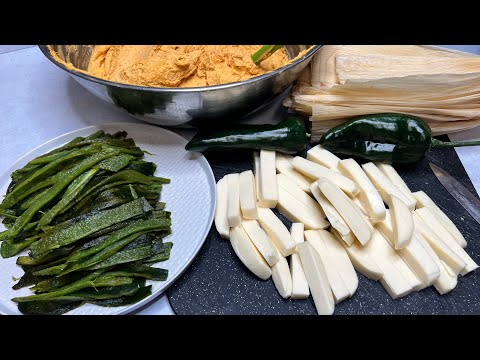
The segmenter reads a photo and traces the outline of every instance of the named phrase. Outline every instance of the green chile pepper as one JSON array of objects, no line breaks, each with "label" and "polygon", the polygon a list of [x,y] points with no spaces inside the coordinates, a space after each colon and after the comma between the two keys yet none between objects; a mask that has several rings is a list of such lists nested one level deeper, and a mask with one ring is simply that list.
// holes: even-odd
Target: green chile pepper
[{"label": "green chile pepper", "polygon": [[245,125],[236,127],[226,130],[198,134],[185,146],[186,150],[193,151],[197,151],[237,149],[261,149],[276,150],[285,153],[293,154],[305,149],[310,135],[306,133],[305,123],[301,118],[293,116],[289,116],[277,125]]},{"label": "green chile pepper", "polygon": [[357,117],[329,130],[320,138],[320,144],[326,149],[334,153],[358,157],[369,160],[391,163],[414,163],[420,161],[432,147],[452,147],[480,145],[480,141],[450,142],[444,142],[433,138],[431,129],[426,122],[419,118],[410,115],[390,113],[382,114],[366,115]]}]

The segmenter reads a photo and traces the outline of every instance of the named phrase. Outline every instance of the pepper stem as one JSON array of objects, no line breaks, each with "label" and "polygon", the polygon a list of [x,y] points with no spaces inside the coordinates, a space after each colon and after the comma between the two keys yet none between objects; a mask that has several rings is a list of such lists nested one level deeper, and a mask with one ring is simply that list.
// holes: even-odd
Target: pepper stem
[{"label": "pepper stem", "polygon": [[480,146],[480,141],[464,141],[454,142],[456,141],[450,142],[446,142],[438,140],[439,139],[432,138],[431,141],[431,146],[434,147],[454,147],[475,146]]}]

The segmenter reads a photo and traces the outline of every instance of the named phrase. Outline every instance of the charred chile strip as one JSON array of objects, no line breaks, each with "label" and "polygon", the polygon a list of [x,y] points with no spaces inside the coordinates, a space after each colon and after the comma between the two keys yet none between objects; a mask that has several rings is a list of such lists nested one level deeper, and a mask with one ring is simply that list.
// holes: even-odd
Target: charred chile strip
[{"label": "charred chile strip", "polygon": [[86,217],[84,221],[75,222],[70,226],[59,228],[55,227],[45,233],[40,240],[31,246],[31,256],[36,259],[46,252],[75,242],[97,231],[108,227],[114,224],[142,214],[146,212],[146,205],[151,208],[144,198],[140,198],[115,208],[101,211],[89,217]]},{"label": "charred chile strip", "polygon": [[151,266],[135,264],[127,264],[110,273],[119,276],[125,276],[144,277],[142,278],[158,281],[165,281],[168,276],[168,270],[160,268],[156,268]]},{"label": "charred chile strip", "polygon": [[[148,232],[170,228],[171,220],[164,218],[155,218],[153,219],[141,220],[134,222],[111,234],[106,240],[99,243],[99,244],[87,249],[73,253],[66,262],[76,262],[87,257],[95,254],[115,244],[121,240],[130,236],[133,234],[138,234]],[[135,236],[132,241],[136,238]]]},{"label": "charred chile strip", "polygon": [[154,263],[168,260],[170,257],[170,253],[173,246],[173,242],[167,242],[162,244],[163,246],[161,251],[151,256],[145,260],[144,259],[144,263],[148,263],[150,264]]},{"label": "charred chile strip", "polygon": [[41,168],[26,179],[20,183],[16,185],[12,192],[7,195],[4,199],[2,203],[2,207],[7,209],[13,206],[18,202],[18,196],[16,195],[25,191],[23,190],[30,187],[34,184],[57,172],[63,163],[74,158],[78,157],[91,155],[99,152],[100,147],[86,147],[86,148],[71,152],[64,156],[63,156],[56,160],[51,162],[45,166],[41,167]]},{"label": "charred chile strip", "polygon": [[18,308],[21,313],[25,315],[61,315],[66,313],[80,306],[85,302],[81,301],[77,301],[73,302],[69,301],[38,301],[34,302],[27,302],[18,304]]},{"label": "charred chile strip", "polygon": [[132,170],[124,170],[110,176],[94,186],[83,192],[63,211],[65,211],[69,209],[77,203],[88,196],[95,193],[100,192],[112,187],[124,184],[135,183],[147,184],[158,183],[168,183],[171,181],[168,179],[150,176],[146,176],[136,171]]},{"label": "charred chile strip", "polygon": [[[73,262],[73,258],[84,258],[87,254],[92,255],[79,263],[75,263],[72,267],[68,268],[61,273],[60,276],[70,273],[70,272],[85,269],[108,258],[137,238],[139,234],[157,230],[165,229],[170,226],[170,220],[166,219],[151,219],[125,228],[121,230],[106,241],[97,246],[82,252],[76,254],[66,261],[69,262]],[[120,232],[128,233],[130,230],[130,235],[124,237],[119,234]]]},{"label": "charred chile strip", "polygon": [[64,175],[39,199],[31,206],[16,220],[14,225],[9,230],[10,236],[14,236],[20,233],[23,229],[38,211],[51,201],[78,176],[92,167],[100,161],[117,154],[115,151],[104,151],[91,156],[82,161],[77,165],[66,171]]},{"label": "charred chile strip", "polygon": [[105,273],[101,270],[98,270],[75,282],[48,293],[23,297],[17,297],[12,299],[12,301],[19,302],[24,302],[42,300],[52,300],[59,296],[67,295],[76,291],[91,287],[96,288],[96,287],[117,286],[126,285],[133,282],[132,278],[123,276],[119,276],[115,274]]},{"label": "charred chile strip", "polygon": [[137,261],[146,258],[150,255],[151,245],[141,246],[136,248],[119,251],[108,258],[94,265],[87,268],[87,270],[94,270],[108,267],[125,263]]},{"label": "charred chile strip", "polygon": [[119,298],[110,299],[102,300],[89,301],[90,303],[101,306],[108,307],[115,307],[128,305],[136,303],[141,300],[152,294],[151,290],[152,286],[150,285],[148,286],[139,288],[134,295],[130,296],[123,296]]},{"label": "charred chile strip", "polygon": [[3,258],[6,258],[14,256],[32,244],[39,239],[40,239],[40,235],[34,235],[34,236],[26,238],[20,242],[3,241],[1,245],[1,247],[0,252]]},{"label": "charred chile strip", "polygon": [[75,179],[70,185],[67,189],[61,200],[54,205],[49,211],[45,213],[39,221],[37,227],[39,229],[45,226],[50,224],[51,222],[58,214],[62,212],[65,207],[79,194],[88,183],[91,179],[97,173],[98,169],[91,169],[84,173]]}]

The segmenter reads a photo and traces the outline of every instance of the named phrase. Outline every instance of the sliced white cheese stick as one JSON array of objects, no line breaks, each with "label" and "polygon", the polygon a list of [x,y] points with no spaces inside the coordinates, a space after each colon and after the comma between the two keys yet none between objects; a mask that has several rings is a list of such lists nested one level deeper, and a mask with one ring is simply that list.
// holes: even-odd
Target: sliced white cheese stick
[{"label": "sliced white cheese stick", "polygon": [[279,258],[278,262],[277,262],[271,267],[272,273],[272,279],[277,290],[282,298],[290,298],[292,294],[292,278],[289,267],[287,259],[284,257],[276,250],[278,254]]},{"label": "sliced white cheese stick", "polygon": [[470,272],[478,268],[478,266],[473,260],[459,244],[435,216],[427,207],[426,207],[415,210],[415,212],[422,218],[429,228],[451,248],[466,264],[465,268],[461,271],[461,275],[465,275]]},{"label": "sliced white cheese stick", "polygon": [[[352,200],[357,206],[365,216],[369,216],[365,208],[361,202],[358,196],[353,198],[352,199]],[[372,220],[371,218],[368,219]]]},{"label": "sliced white cheese stick", "polygon": [[433,285],[438,292],[442,295],[448,293],[456,287],[458,281],[458,277],[448,265],[444,261],[440,259],[424,237],[416,230],[414,234],[419,243],[433,260],[437,266],[439,270],[439,276],[433,283]]},{"label": "sliced white cheese stick", "polygon": [[235,227],[240,225],[241,221],[240,205],[239,186],[239,177],[238,173],[232,173],[234,174],[229,174],[225,176],[227,183],[228,196],[227,207],[227,216],[228,222],[230,227]]},{"label": "sliced white cheese stick", "polygon": [[257,204],[255,185],[255,181],[253,173],[250,169],[239,174],[240,205],[242,213],[243,218],[248,219],[258,219]]},{"label": "sliced white cheese stick", "polygon": [[317,231],[326,246],[328,250],[329,256],[332,258],[336,268],[348,289],[351,297],[356,291],[358,287],[358,277],[346,251],[335,236],[329,232],[324,230]]},{"label": "sliced white cheese stick", "polygon": [[279,188],[281,187],[287,191],[297,199],[297,200],[302,202],[306,207],[310,209],[314,212],[319,214],[323,218],[325,218],[325,214],[320,206],[317,201],[306,193],[298,186],[291,180],[283,174],[279,173],[281,174],[277,174],[277,183]]},{"label": "sliced white cheese stick", "polygon": [[415,231],[418,231],[426,240],[441,260],[443,260],[451,268],[455,275],[460,274],[467,265],[465,261],[458,255],[439,237],[436,234],[415,211],[413,214],[413,218],[415,227]]},{"label": "sliced white cheese stick", "polygon": [[279,201],[276,208],[292,222],[300,222],[304,223],[307,229],[323,229],[329,226],[329,224],[325,219],[325,215],[322,209],[318,203],[283,174],[278,174],[277,179],[279,195]]},{"label": "sliced white cheese stick", "polygon": [[258,277],[264,280],[268,279],[272,275],[272,271],[262,256],[258,251],[245,232],[242,227],[237,227],[230,230],[230,240],[233,250],[244,265],[253,273]]},{"label": "sliced white cheese stick", "polygon": [[336,155],[325,149],[320,145],[316,146],[307,151],[307,160],[309,160],[316,163],[338,172],[338,168],[337,167],[340,160]]},{"label": "sliced white cheese stick", "polygon": [[229,238],[230,229],[227,216],[228,190],[227,180],[224,177],[217,182],[216,189],[216,203],[215,216],[214,220],[216,229],[222,238],[227,239]]},{"label": "sliced white cheese stick", "polygon": [[320,190],[334,207],[345,221],[352,232],[362,245],[364,245],[368,242],[372,235],[371,224],[359,212],[349,197],[343,193],[339,187],[327,179],[322,178],[317,181],[317,184]]},{"label": "sliced white cheese stick", "polygon": [[310,243],[320,255],[323,263],[334,298],[336,304],[342,301],[351,296],[348,288],[341,276],[337,268],[337,265],[332,257],[331,257],[327,248],[320,236],[316,230],[309,230],[305,231],[305,240]]},{"label": "sliced white cheese stick", "polygon": [[[392,218],[391,217],[391,213],[389,209],[386,210],[386,215],[385,219],[381,222],[375,224],[375,228],[376,228],[388,239],[392,239],[392,242],[394,237]],[[413,218],[413,212],[412,214],[412,220]]]},{"label": "sliced white cheese stick", "polygon": [[259,190],[260,166],[260,156],[259,151],[254,151],[253,153],[254,169],[255,187],[256,195],[256,199],[259,200],[260,198],[259,194]]},{"label": "sliced white cheese stick", "polygon": [[371,258],[370,253],[369,242],[364,246],[357,242],[354,242],[351,246],[347,246],[342,240],[337,241],[344,247],[355,269],[368,278],[377,281],[381,279],[383,275],[383,272],[373,259]]},{"label": "sliced white cheese stick", "polygon": [[[426,287],[430,286],[434,280],[438,278],[440,270],[431,257],[425,250],[423,250],[419,243],[417,234],[414,230],[410,243],[405,248],[396,250],[397,252],[422,282],[425,288]],[[383,222],[375,224],[376,226],[393,248],[395,243],[393,226],[391,218],[391,210],[387,210],[386,214],[386,218]],[[412,214],[412,222],[413,220],[413,212]]]},{"label": "sliced white cheese stick", "polygon": [[296,156],[292,161],[292,165],[299,171],[305,175],[313,179],[317,180],[321,178],[326,178],[330,180],[336,184],[346,193],[350,196],[354,197],[358,194],[359,190],[356,184],[351,180],[339,173],[331,170],[323,166],[298,156]]},{"label": "sliced white cheese stick", "polygon": [[243,228],[257,249],[267,262],[271,267],[278,262],[280,257],[276,248],[266,233],[260,226],[256,220],[242,220],[241,224]]},{"label": "sliced white cheese stick", "polygon": [[338,212],[328,200],[321,192],[317,185],[317,182],[311,184],[310,188],[312,193],[319,204],[322,208],[326,216],[332,227],[336,229],[343,236],[347,236],[351,233],[350,229],[345,221]]},{"label": "sliced white cheese stick", "polygon": [[292,237],[290,233],[281,220],[275,215],[271,209],[265,208],[258,208],[259,218],[258,220],[261,226],[265,231],[283,256],[287,256],[292,254],[295,250],[296,244]]},{"label": "sliced white cheese stick", "polygon": [[304,299],[309,298],[310,292],[306,278],[300,258],[298,253],[291,254],[290,263],[290,267],[292,282],[292,292],[290,298],[293,299]]},{"label": "sliced white cheese stick", "polygon": [[330,224],[322,217],[323,212],[309,208],[281,186],[279,186],[278,191],[279,195],[279,199],[276,207],[279,211],[282,214],[289,220],[293,222],[300,222],[304,224],[306,229],[326,229]]},{"label": "sliced white cheese stick", "polygon": [[393,184],[399,188],[402,193],[412,202],[416,204],[416,199],[405,182],[404,181],[392,165],[383,163],[376,162],[375,164],[380,170]]},{"label": "sliced white cheese stick", "polygon": [[259,187],[259,196],[258,203],[260,207],[270,208],[274,208],[276,206],[278,199],[278,195],[276,173],[276,167],[275,162],[276,152],[272,150],[266,150],[262,149],[260,152]]},{"label": "sliced white cheese stick", "polygon": [[414,225],[412,216],[411,212],[405,204],[405,203],[392,194],[391,196],[390,207],[391,221],[392,219],[393,237],[394,245],[395,249],[402,249],[406,247],[411,241],[414,229]]},{"label": "sliced white cheese stick", "polygon": [[308,193],[310,193],[310,187],[311,180],[306,177],[295,169],[290,161],[294,158],[280,153],[276,153],[276,168],[278,172],[284,175],[294,182],[299,188]]},{"label": "sliced white cheese stick", "polygon": [[387,239],[377,230],[375,232],[379,233],[385,243],[387,243],[396,255],[392,258],[392,262],[394,266],[398,269],[407,280],[412,287],[414,291],[418,291],[425,288],[426,286],[418,277],[414,272],[394,248],[394,247],[390,245]]},{"label": "sliced white cheese stick", "polygon": [[[394,299],[404,296],[415,290],[416,287],[422,285],[404,262],[404,268],[400,265],[403,261],[395,251],[388,243],[386,239],[376,230],[366,246],[370,258],[376,263],[383,273],[383,275],[380,281],[390,296]],[[416,279],[416,282],[411,279]]]},{"label": "sliced white cheese stick", "polygon": [[[401,249],[397,249],[397,252],[400,256],[415,274],[422,282],[425,287],[430,286],[440,275],[440,270],[435,262],[421,244],[414,233],[412,233],[411,239],[408,245]],[[382,222],[382,226],[378,227],[380,231],[391,246],[395,247],[394,233],[392,221],[390,219],[390,211],[387,211],[386,219]],[[413,224],[413,217],[412,219],[412,226]]]},{"label": "sliced white cheese stick", "polygon": [[335,237],[340,241],[341,241],[347,246],[351,246],[353,245],[355,241],[355,237],[351,231],[346,235],[341,235],[336,229],[332,227],[330,230]]},{"label": "sliced white cheese stick", "polygon": [[323,230],[320,230],[320,234],[324,240],[329,252],[335,260],[334,261],[340,274],[350,293],[350,298],[355,293],[358,287],[358,277],[356,273],[353,265],[344,247],[333,234]]},{"label": "sliced white cheese stick", "polygon": [[297,245],[298,244],[304,242],[304,224],[302,223],[294,223],[296,222],[292,223],[290,230],[291,235]]},{"label": "sliced white cheese stick", "polygon": [[354,200],[355,198],[354,199],[348,198],[350,199],[353,206],[359,215],[360,216],[365,220],[365,223],[367,223],[369,227],[372,232],[374,231],[374,228],[368,216],[363,209],[356,204]]},{"label": "sliced white cheese stick", "polygon": [[417,208],[427,207],[437,218],[447,230],[464,249],[468,245],[464,237],[453,222],[433,201],[424,191],[418,191],[413,193],[417,201]]},{"label": "sliced white cheese stick", "polygon": [[329,284],[327,275],[320,256],[316,250],[307,241],[302,243],[298,244],[298,251],[310,289],[318,315],[329,315],[333,314],[335,305],[332,291]]},{"label": "sliced white cheese stick", "polygon": [[338,168],[342,174],[356,183],[360,191],[357,197],[366,211],[369,218],[374,222],[384,221],[385,215],[385,206],[381,196],[373,184],[357,162],[353,159],[343,159],[338,164]]},{"label": "sliced white cheese stick", "polygon": [[390,200],[390,194],[395,196],[404,202],[412,212],[415,208],[415,202],[411,201],[408,197],[404,195],[402,191],[389,180],[372,162],[368,162],[370,163],[363,164],[362,168],[377,190],[380,194],[384,202],[388,204]]},{"label": "sliced white cheese stick", "polygon": [[[310,292],[301,261],[299,255],[296,250],[290,257],[290,269],[292,281],[292,293],[290,297],[292,299],[304,299],[309,298]],[[297,244],[304,242],[304,225],[301,223],[292,223],[291,227],[290,232],[293,238]]]}]

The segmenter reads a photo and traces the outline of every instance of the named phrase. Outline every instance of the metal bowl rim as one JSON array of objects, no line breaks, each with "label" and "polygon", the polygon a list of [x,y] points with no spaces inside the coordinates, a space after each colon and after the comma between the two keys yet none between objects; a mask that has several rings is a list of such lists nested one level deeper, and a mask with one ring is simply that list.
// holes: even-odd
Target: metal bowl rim
[{"label": "metal bowl rim", "polygon": [[245,80],[229,83],[209,86],[184,88],[164,87],[158,87],[140,86],[120,83],[102,79],[91,75],[68,68],[63,64],[57,61],[53,58],[47,45],[38,45],[43,54],[53,63],[57,66],[73,75],[83,78],[87,80],[105,85],[134,90],[161,92],[199,92],[219,90],[228,89],[254,83],[277,75],[299,64],[313,56],[323,45],[314,45],[300,58],[288,64],[268,73]]}]

